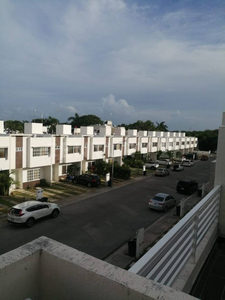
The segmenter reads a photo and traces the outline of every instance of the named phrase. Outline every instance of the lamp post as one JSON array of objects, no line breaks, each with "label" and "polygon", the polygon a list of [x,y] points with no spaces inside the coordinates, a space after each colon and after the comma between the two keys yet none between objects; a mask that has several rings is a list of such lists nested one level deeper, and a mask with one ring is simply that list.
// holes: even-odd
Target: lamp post
[{"label": "lamp post", "polygon": [[111,179],[111,188],[113,185],[113,180],[114,166],[114,145],[112,142],[112,164]]}]

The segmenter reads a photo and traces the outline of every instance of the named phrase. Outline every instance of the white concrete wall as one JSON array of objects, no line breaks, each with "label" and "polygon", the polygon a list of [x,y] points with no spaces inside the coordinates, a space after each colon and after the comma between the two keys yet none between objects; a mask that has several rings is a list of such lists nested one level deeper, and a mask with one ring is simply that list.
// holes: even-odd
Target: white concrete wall
[{"label": "white concrete wall", "polygon": [[94,133],[94,127],[92,126],[86,126],[88,127],[81,126],[80,129],[80,134],[83,135],[93,135]]},{"label": "white concrete wall", "polygon": [[192,300],[197,299],[186,294],[144,278],[132,273],[109,264],[65,245],[44,237],[40,238],[8,253],[4,254],[0,257],[0,283],[1,299],[7,300],[18,299],[24,300],[27,298],[34,300],[43,300],[47,299],[62,300],[69,300],[73,299],[80,300],[119,300],[154,300],[158,299],[165,300]]},{"label": "white concrete wall", "polygon": [[0,257],[0,300],[13,300],[19,299],[24,300],[28,298],[33,300],[37,300],[42,299],[39,297],[41,288],[40,285],[40,273],[41,261],[40,252],[36,251],[35,246],[31,247],[27,247],[25,246],[9,252],[1,256]]},{"label": "white concrete wall", "polygon": [[43,124],[41,123],[24,123],[24,133],[27,134],[43,134]]},{"label": "white concrete wall", "polygon": [[119,128],[115,128],[115,136],[125,136],[126,135],[126,131],[124,127],[117,127]]},{"label": "white concrete wall", "polygon": [[70,135],[71,135],[71,125],[65,125],[59,124],[57,125],[56,126],[56,134],[59,135],[63,134]]},{"label": "white concrete wall", "polygon": [[143,137],[147,137],[147,131],[139,131],[139,136]]},{"label": "white concrete wall", "polygon": [[6,135],[2,136],[0,136],[0,148],[4,148],[7,149],[7,157],[5,158],[0,158],[0,171],[3,170],[9,170],[10,168],[10,162],[12,158],[10,158],[10,149],[11,151],[10,142],[10,136]]},{"label": "white concrete wall", "polygon": [[4,132],[4,121],[0,120],[0,134],[3,134]]},{"label": "white concrete wall", "polygon": [[137,136],[137,130],[135,129],[128,129],[127,131],[127,135],[132,137],[133,136]]},{"label": "white concrete wall", "polygon": [[[38,137],[32,137],[28,138],[27,143],[27,165],[29,168],[33,168],[38,167],[50,165],[54,163],[55,161],[55,141],[52,135],[49,137],[43,137],[36,138]],[[48,156],[33,156],[33,153],[32,148],[36,148],[34,147],[50,147],[50,155]]]},{"label": "white concrete wall", "polygon": [[220,207],[219,224],[219,232],[221,236],[225,237],[225,112],[223,113],[222,122],[222,126],[219,127],[219,132],[217,150],[216,166],[215,173],[215,181],[214,185],[220,185],[222,186],[221,197]]},{"label": "white concrete wall", "polygon": [[99,135],[102,136],[110,136],[112,131],[112,127],[110,126],[104,125],[106,126],[101,126],[99,129]]},{"label": "white concrete wall", "polygon": [[[62,160],[63,161],[59,161],[63,163],[68,163],[77,162],[81,161],[83,156],[83,138],[79,136],[74,136],[70,137],[67,137],[63,138],[63,143],[62,152],[60,149],[60,154],[63,155]],[[80,146],[81,148],[81,149],[80,153],[74,153],[68,154],[68,146]]]}]

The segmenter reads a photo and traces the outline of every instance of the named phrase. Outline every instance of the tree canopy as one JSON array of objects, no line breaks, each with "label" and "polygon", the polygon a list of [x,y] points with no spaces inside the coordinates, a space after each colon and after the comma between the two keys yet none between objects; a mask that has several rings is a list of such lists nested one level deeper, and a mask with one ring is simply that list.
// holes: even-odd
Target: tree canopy
[{"label": "tree canopy", "polygon": [[186,132],[186,136],[190,136],[197,137],[198,139],[198,148],[203,151],[209,151],[209,150],[213,151],[217,150],[218,133],[218,129],[214,130],[196,131],[190,131]]},{"label": "tree canopy", "polygon": [[24,121],[22,122],[23,121],[13,120],[8,120],[4,122],[5,131],[8,133],[10,133],[17,132],[22,133],[24,129]]},{"label": "tree canopy", "polygon": [[81,126],[89,126],[93,125],[98,124],[102,125],[104,122],[98,117],[96,115],[92,115],[92,114],[80,116],[79,116],[76,112],[74,117],[69,117],[68,120],[72,126],[73,127],[77,127],[79,128]]}]

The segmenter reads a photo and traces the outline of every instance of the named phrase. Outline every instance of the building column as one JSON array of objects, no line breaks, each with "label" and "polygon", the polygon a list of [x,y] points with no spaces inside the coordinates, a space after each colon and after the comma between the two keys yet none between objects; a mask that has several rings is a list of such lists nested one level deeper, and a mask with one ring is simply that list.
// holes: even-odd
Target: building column
[{"label": "building column", "polygon": [[215,177],[214,186],[219,185],[222,187],[221,192],[220,212],[219,219],[219,235],[225,237],[225,112],[223,113],[222,122],[222,126],[219,127],[219,132],[217,150],[216,166],[215,173]]}]

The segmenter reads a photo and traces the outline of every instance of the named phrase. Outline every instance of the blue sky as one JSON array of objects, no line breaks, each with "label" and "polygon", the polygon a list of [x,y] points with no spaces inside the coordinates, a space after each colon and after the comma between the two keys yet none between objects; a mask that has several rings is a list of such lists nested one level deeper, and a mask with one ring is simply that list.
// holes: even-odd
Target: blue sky
[{"label": "blue sky", "polygon": [[170,130],[196,130],[215,129],[220,126],[225,105],[225,1],[187,0],[176,1],[168,0],[141,0],[137,1],[111,0],[70,1],[66,0],[40,0],[36,1],[24,0],[2,0],[0,15],[0,120],[29,120],[49,116],[58,118],[63,123],[76,113],[80,115],[95,114],[103,120],[112,120],[115,125],[132,123],[138,120],[165,121]]}]

